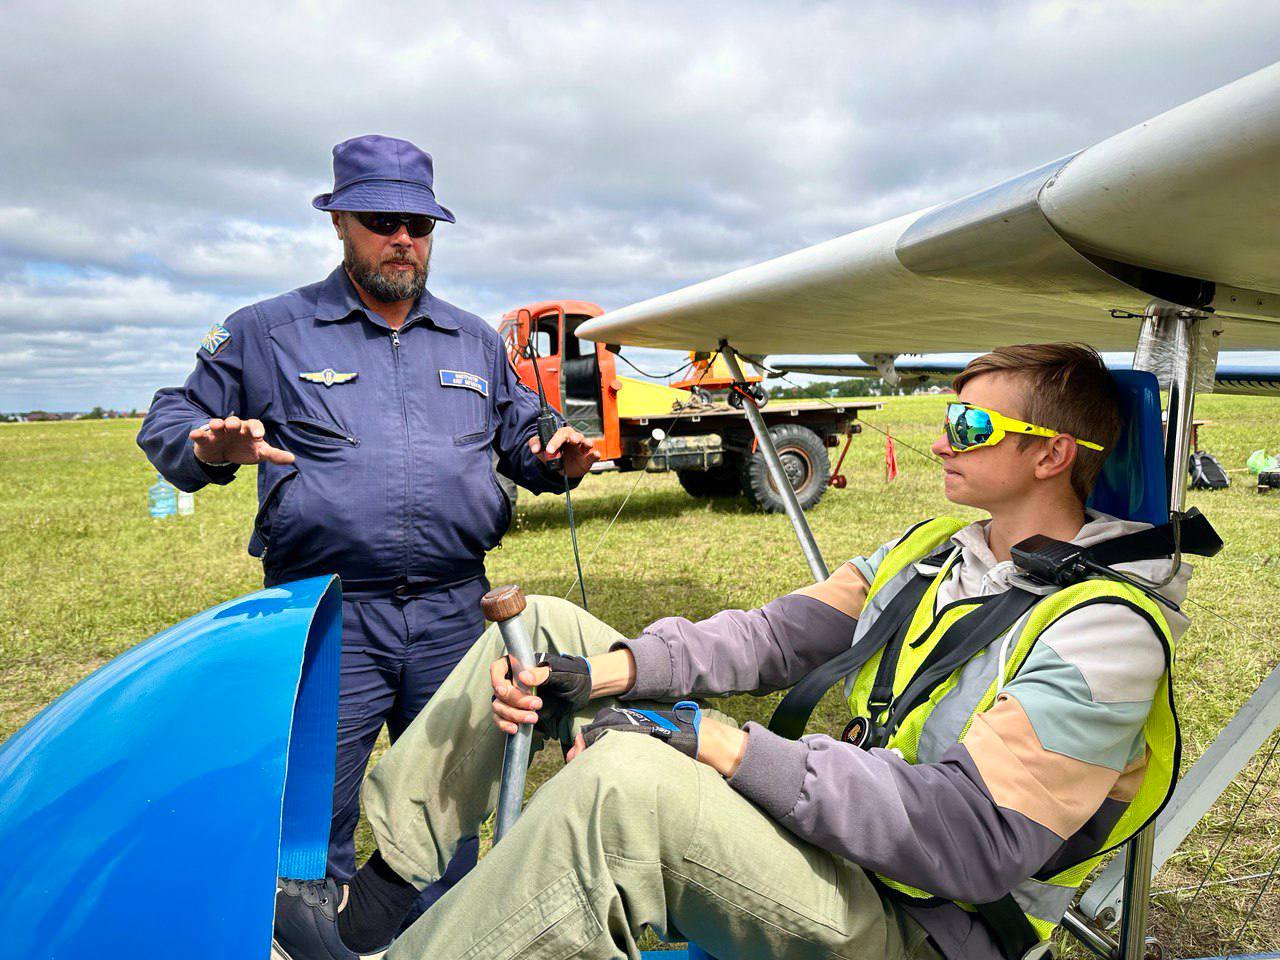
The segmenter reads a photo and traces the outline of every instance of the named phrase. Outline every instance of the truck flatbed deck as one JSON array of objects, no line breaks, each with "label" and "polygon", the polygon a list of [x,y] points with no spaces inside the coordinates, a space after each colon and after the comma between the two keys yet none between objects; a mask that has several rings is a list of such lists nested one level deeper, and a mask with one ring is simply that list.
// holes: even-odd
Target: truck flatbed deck
[{"label": "truck flatbed deck", "polygon": [[[847,400],[840,401],[801,400],[797,401],[772,401],[761,410],[770,421],[785,422],[789,419],[804,423],[815,418],[815,414],[825,421],[832,416],[844,416],[854,420],[863,411],[883,409],[883,403],[879,401]],[[742,410],[726,403],[718,402],[712,404],[664,413],[657,413],[642,417],[621,417],[619,422],[640,427],[658,425],[673,420],[684,422],[698,422],[704,419],[723,418],[742,418]]]}]

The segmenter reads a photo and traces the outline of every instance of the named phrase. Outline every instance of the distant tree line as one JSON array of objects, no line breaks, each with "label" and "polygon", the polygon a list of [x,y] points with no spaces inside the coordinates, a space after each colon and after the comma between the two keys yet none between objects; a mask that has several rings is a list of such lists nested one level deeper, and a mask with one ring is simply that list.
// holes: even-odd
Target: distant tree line
[{"label": "distant tree line", "polygon": [[767,388],[769,395],[776,398],[793,399],[840,397],[895,396],[926,392],[934,385],[946,386],[946,382],[941,380],[930,380],[923,383],[914,383],[909,387],[891,387],[881,378],[851,378],[837,381],[821,381],[805,385],[774,385]]},{"label": "distant tree line", "polygon": [[32,410],[27,412],[5,413],[0,412],[0,422],[43,422],[73,420],[100,420],[142,417],[142,414],[136,409],[126,410],[113,410],[95,406],[89,412]]}]

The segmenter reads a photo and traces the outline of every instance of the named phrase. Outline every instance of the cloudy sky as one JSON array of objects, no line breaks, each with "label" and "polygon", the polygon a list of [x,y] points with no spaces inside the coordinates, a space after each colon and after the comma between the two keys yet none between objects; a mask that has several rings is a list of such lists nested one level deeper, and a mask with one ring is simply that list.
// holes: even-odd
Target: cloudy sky
[{"label": "cloudy sky", "polygon": [[0,144],[0,410],[144,406],[155,388],[184,378],[204,330],[240,305],[322,278],[339,260],[337,241],[308,200],[331,183],[330,147],[348,136],[376,132],[411,138],[435,155],[438,195],[460,218],[437,232],[432,291],[490,319],[528,300],[568,295],[615,307],[968,192],[1088,144],[1265,65],[1280,51],[1280,8],[1271,0],[1213,2],[885,3],[343,3],[66,3],[13,0],[0,6]]}]

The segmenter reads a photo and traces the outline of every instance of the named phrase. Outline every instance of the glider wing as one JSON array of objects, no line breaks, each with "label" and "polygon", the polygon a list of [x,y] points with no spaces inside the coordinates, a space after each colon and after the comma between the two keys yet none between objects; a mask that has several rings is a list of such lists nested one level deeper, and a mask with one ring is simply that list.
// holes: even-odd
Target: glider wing
[{"label": "glider wing", "polygon": [[[1273,353],[1254,354],[1239,352],[1220,354],[1215,372],[1214,392],[1229,395],[1280,396],[1280,355]],[[777,355],[767,357],[767,367],[782,373],[797,373],[835,377],[875,378],[884,376],[883,362],[877,366],[875,357],[844,354],[819,355]],[[929,354],[917,356],[898,356],[893,358],[893,370],[902,385],[909,386],[927,379],[949,379],[959,372],[975,354]],[[1126,370],[1132,368],[1132,354],[1108,352],[1102,356],[1109,369]]]},{"label": "glider wing", "polygon": [[1224,347],[1262,350],[1280,347],[1280,72],[1277,63],[1083,150],[970,196],[886,222],[606,314],[579,327],[579,335],[598,341],[680,349],[714,349],[723,337],[744,354],[850,352],[854,353],[976,351],[994,344],[1044,340],[1048,332],[1108,350],[1132,350],[1144,307],[1154,299],[1215,312],[1225,322]]}]

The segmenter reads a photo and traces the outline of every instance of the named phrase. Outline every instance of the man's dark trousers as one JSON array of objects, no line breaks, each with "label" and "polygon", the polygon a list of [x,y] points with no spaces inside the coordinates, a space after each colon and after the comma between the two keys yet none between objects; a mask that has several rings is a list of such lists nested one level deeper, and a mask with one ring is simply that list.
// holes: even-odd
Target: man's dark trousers
[{"label": "man's dark trousers", "polygon": [[[359,793],[370,755],[384,722],[394,743],[486,627],[478,602],[490,585],[480,576],[445,588],[421,592],[409,598],[343,599],[342,660],[333,815],[327,872],[342,880],[349,880],[356,869],[354,833],[359,817]],[[473,839],[461,845],[444,876],[422,893],[409,920],[415,919],[477,863],[478,840]]]}]

